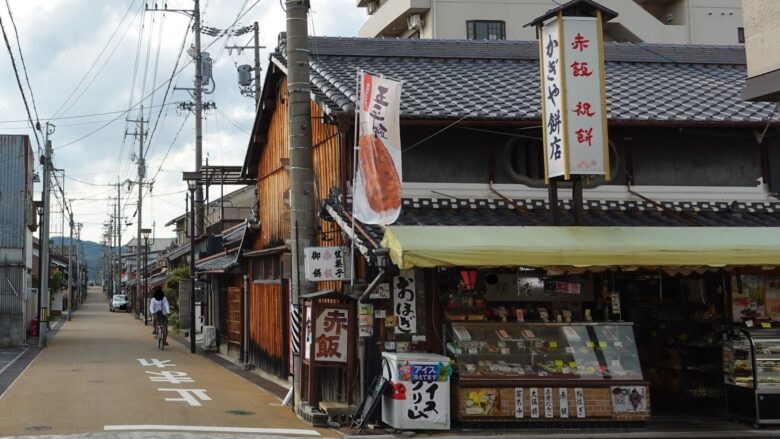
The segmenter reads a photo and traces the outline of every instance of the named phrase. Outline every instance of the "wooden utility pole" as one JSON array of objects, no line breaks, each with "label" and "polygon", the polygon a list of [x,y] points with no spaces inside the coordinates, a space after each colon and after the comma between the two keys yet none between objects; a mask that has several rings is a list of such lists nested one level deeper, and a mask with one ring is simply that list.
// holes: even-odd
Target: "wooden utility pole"
[{"label": "wooden utility pole", "polygon": [[[310,86],[310,76],[307,17],[309,8],[309,0],[286,0],[288,87],[289,117],[288,121],[291,188],[290,193],[292,262],[295,266],[292,271],[291,300],[292,306],[300,312],[300,296],[314,291],[315,287],[314,283],[306,280],[304,265],[304,250],[315,242],[316,225],[314,199],[314,186],[311,129]],[[294,381],[295,405],[299,408],[301,399],[301,361],[300,346],[298,346],[294,358]]]}]

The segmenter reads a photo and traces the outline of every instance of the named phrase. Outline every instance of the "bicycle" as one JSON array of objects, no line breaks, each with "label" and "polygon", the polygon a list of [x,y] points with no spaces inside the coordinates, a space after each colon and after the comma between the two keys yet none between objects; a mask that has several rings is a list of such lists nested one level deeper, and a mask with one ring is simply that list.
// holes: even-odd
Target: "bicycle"
[{"label": "bicycle", "polygon": [[160,350],[164,350],[165,343],[164,334],[164,325],[161,318],[157,319],[156,333],[157,345]]}]

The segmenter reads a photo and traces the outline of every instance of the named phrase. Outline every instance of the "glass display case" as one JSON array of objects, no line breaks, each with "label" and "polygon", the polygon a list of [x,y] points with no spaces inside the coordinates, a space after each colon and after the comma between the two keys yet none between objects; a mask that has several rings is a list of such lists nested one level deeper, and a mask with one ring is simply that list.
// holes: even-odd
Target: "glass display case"
[{"label": "glass display case", "polygon": [[642,373],[631,323],[517,323],[453,322],[447,345],[448,353],[456,359],[457,375],[460,383],[477,383],[507,381],[530,380],[553,381],[569,380],[580,381],[593,381],[642,380]]},{"label": "glass display case", "polygon": [[775,329],[771,323],[764,323],[752,328],[736,328],[725,335],[723,357],[724,380],[726,387],[729,413],[732,417],[756,424],[780,424],[780,329]]}]

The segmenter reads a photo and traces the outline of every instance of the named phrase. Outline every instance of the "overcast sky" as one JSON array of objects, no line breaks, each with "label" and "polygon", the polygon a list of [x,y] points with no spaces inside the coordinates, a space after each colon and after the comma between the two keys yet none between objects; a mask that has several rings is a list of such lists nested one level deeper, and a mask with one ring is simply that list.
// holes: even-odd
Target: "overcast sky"
[{"label": "overcast sky", "polygon": [[[186,45],[172,85],[191,88],[195,69],[186,51],[194,41],[192,32],[185,33],[190,18],[182,14],[144,12],[143,0],[8,0],[15,21],[39,120],[57,125],[51,137],[54,150],[54,166],[65,170],[65,197],[72,201],[75,221],[85,223],[81,238],[101,242],[102,232],[117,191],[106,184],[136,178],[137,169],[130,156],[139,149],[137,139],[124,133],[136,131],[137,125],[125,120],[141,118],[137,105],[144,99],[144,119],[150,119],[150,133],[159,115],[159,124],[148,147],[147,178],[155,180],[152,195],[144,200],[143,221],[145,228],[155,222],[155,236],[173,236],[172,228],[163,225],[184,212],[186,184],[181,180],[181,171],[194,169],[194,116],[171,105],[160,106],[185,36]],[[203,153],[213,165],[242,165],[254,114],[254,100],[239,93],[236,65],[253,64],[252,51],[229,54],[224,45],[242,45],[250,42],[251,33],[242,36],[217,39],[204,35],[201,42],[214,60],[215,91],[203,100],[216,102],[217,110],[205,113]],[[285,30],[284,12],[279,0],[201,0],[203,25],[223,29],[229,27],[243,11],[258,3],[238,21],[237,28],[259,21],[261,44],[268,47],[261,51],[264,75],[269,53],[276,47],[278,33]],[[364,8],[357,8],[355,0],[312,0],[310,35],[355,36],[366,15]],[[37,158],[37,146],[29,125],[7,49],[1,44],[0,63],[0,134],[29,134]],[[15,57],[21,80],[30,101],[12,24],[4,3],[0,3],[0,14]],[[137,189],[121,188],[123,214],[130,223],[136,209]],[[53,202],[52,235],[59,235],[62,229],[59,203]],[[193,100],[186,91],[170,91],[166,105]],[[168,0],[168,9],[191,9],[193,0]],[[125,244],[135,232],[134,224],[130,233],[122,233]],[[219,187],[212,188],[211,199],[218,197]],[[121,114],[133,105],[137,107],[126,114]],[[41,186],[36,183],[36,199]],[[35,121],[35,109],[29,104]]]}]

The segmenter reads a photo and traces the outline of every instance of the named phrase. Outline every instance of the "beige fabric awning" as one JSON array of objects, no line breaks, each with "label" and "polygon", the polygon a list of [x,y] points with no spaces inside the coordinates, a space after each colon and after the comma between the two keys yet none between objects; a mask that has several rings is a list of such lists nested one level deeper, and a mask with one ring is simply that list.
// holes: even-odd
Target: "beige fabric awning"
[{"label": "beige fabric awning", "polygon": [[771,266],[780,264],[780,228],[754,227],[655,227],[487,226],[387,226],[381,247],[388,248],[393,262],[401,268],[454,266],[463,267],[515,266],[544,267],[548,266],[569,267],[671,266],[676,267]]}]

